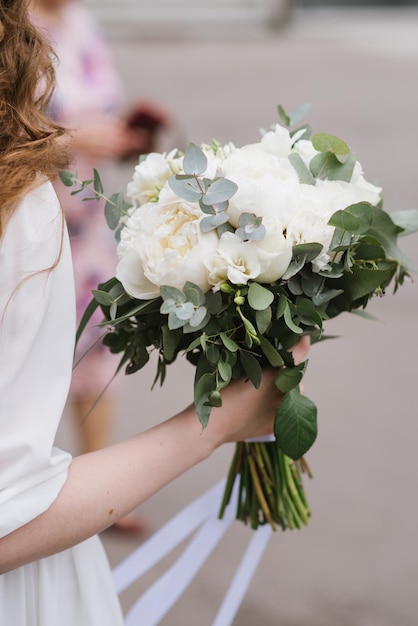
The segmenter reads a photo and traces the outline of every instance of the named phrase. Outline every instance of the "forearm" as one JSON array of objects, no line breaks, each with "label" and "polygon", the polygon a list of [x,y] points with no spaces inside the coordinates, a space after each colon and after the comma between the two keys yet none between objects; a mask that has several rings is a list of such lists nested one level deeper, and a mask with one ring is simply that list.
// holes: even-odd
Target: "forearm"
[{"label": "forearm", "polygon": [[74,458],[69,470],[67,481],[52,506],[45,512],[24,526],[0,540],[0,573],[66,549],[105,529],[189,468],[208,457],[215,446],[201,428],[194,411],[189,409],[148,431],[102,450]]}]

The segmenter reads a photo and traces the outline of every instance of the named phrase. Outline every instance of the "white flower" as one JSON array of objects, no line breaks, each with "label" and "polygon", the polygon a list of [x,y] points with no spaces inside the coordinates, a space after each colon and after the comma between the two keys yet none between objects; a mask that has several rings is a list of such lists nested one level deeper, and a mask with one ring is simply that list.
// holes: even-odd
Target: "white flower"
[{"label": "white flower", "polygon": [[353,204],[364,201],[376,205],[380,199],[381,189],[367,182],[361,174],[361,168],[359,164],[356,173],[355,183],[336,180],[317,180],[316,185],[300,185],[298,204],[298,208],[287,224],[286,236],[292,245],[315,242],[322,244],[323,249],[319,256],[312,262],[313,271],[319,271],[329,268],[331,257],[329,253],[329,248],[334,231],[333,227],[328,225],[328,221],[337,210],[342,210]]},{"label": "white flower", "polygon": [[175,198],[171,203],[150,203],[143,205],[132,214],[121,234],[121,240],[118,246],[119,263],[117,267],[116,275],[130,295],[139,299],[147,299],[159,295],[159,286],[166,285],[182,289],[187,281],[193,282],[206,292],[210,286],[208,280],[209,273],[204,261],[214,255],[218,242],[218,235],[213,231],[204,234],[200,228],[200,220],[204,216],[197,205]]},{"label": "white flower", "polygon": [[267,237],[260,242],[250,241],[244,241],[235,234],[227,232],[222,235],[215,255],[207,259],[206,265],[210,272],[208,279],[215,291],[219,289],[221,284],[227,281],[237,285],[245,285],[250,280],[269,283],[281,277],[286,270],[291,260],[292,252],[280,230],[275,237]]},{"label": "white flower", "polygon": [[137,207],[152,200],[157,200],[161,189],[170,175],[179,173],[181,169],[182,157],[176,157],[177,150],[175,149],[168,154],[150,153],[135,167],[133,179],[127,186],[127,195]]},{"label": "white flower", "polygon": [[287,157],[279,157],[266,151],[261,143],[247,145],[232,152],[230,156],[226,158],[222,166],[225,177],[235,182],[238,186],[238,190],[230,200],[228,210],[233,227],[238,227],[239,216],[244,212],[253,213],[259,217],[275,215],[285,225],[295,210],[295,202],[300,184],[295,171]]},{"label": "white flower", "polygon": [[216,253],[213,257],[206,259],[206,265],[210,272],[208,279],[215,291],[219,289],[220,285],[228,280],[234,284],[241,285],[247,284],[249,279],[255,279],[261,272],[264,266],[260,260],[257,249],[253,242],[245,242],[233,233],[225,232],[220,239]]}]

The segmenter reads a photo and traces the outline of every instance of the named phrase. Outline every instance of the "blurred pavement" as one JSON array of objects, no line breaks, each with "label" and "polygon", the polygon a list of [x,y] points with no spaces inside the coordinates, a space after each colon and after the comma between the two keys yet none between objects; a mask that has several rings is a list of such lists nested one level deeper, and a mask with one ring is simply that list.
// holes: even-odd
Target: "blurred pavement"
[{"label": "blurred pavement", "polygon": [[[417,626],[418,622],[418,551],[416,535],[418,516],[417,418],[418,284],[406,284],[394,298],[390,293],[370,308],[379,318],[378,323],[347,316],[328,323],[326,330],[341,337],[313,347],[305,388],[319,408],[319,436],[308,457],[315,478],[306,486],[313,514],[311,525],[300,532],[274,534],[234,624],[243,626]],[[354,149],[368,179],[383,186],[386,209],[417,208],[418,9],[300,10],[279,32],[242,38],[236,32],[231,39],[112,39],[112,45],[130,98],[152,97],[167,105],[179,121],[176,131],[164,140],[172,146],[217,139],[241,145],[258,139],[258,129],[277,121],[276,105],[280,103],[289,111],[306,102],[313,104],[307,119],[315,131],[325,131],[341,137]],[[251,534],[236,523],[183,597],[161,625],[165,626],[209,626]],[[117,439],[162,420],[191,401],[193,370],[181,361],[170,369],[163,390],[150,390],[155,371],[152,365],[124,382]],[[141,509],[156,529],[226,472],[232,449],[224,449],[146,503]],[[116,564],[139,543],[108,531],[102,536],[112,564]],[[171,557],[121,597],[124,608],[172,561]],[[418,268],[418,235],[405,240],[403,247]],[[122,170],[117,175],[122,186],[129,180],[130,171]],[[68,442],[72,436],[65,424],[60,436]]]}]

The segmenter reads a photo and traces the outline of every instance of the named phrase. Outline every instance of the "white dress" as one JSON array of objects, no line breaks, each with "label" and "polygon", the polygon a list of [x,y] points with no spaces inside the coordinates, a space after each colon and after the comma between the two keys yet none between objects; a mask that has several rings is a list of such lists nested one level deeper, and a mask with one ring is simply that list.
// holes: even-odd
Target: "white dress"
[{"label": "white dress", "polygon": [[[75,307],[72,265],[67,233],[63,223],[62,212],[51,184],[47,182],[27,194],[8,222],[4,236],[0,241],[0,537],[4,536],[33,519],[49,508],[65,482],[71,458],[69,454],[54,447],[54,440],[70,384],[75,330]],[[95,536],[73,548],[22,567],[0,576],[0,625],[5,626],[120,626],[123,622],[121,610],[112,582],[109,565],[100,540]]]}]

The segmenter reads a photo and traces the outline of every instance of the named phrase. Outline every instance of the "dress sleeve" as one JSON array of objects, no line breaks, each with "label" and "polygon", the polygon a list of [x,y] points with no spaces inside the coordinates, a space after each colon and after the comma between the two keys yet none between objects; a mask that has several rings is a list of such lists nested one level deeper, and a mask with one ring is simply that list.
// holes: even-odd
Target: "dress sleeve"
[{"label": "dress sleeve", "polygon": [[72,455],[54,448],[54,439],[64,407],[71,377],[75,324],[73,276],[69,245],[60,206],[50,183],[44,183],[24,198],[8,222],[5,233],[0,243],[0,536],[4,536],[44,512],[52,503],[65,482]]}]

